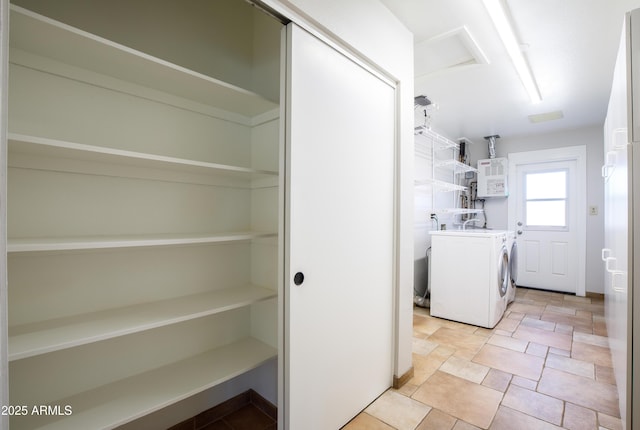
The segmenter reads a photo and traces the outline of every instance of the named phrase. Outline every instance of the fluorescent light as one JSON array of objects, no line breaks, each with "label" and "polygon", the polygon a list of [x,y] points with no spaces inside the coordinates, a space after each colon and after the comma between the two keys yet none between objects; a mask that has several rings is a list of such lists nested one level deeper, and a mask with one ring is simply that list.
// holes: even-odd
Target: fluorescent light
[{"label": "fluorescent light", "polygon": [[532,103],[537,103],[541,101],[541,96],[538,89],[529,67],[523,55],[508,18],[503,7],[500,0],[483,0],[484,5],[488,12],[500,37],[523,84],[530,97]]}]

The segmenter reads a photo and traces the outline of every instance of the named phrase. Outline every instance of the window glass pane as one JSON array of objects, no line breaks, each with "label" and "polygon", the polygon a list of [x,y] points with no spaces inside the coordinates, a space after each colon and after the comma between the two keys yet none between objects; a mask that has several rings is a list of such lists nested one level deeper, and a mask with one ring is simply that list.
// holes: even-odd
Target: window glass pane
[{"label": "window glass pane", "polygon": [[562,199],[566,198],[566,177],[567,171],[556,171],[552,172],[536,173],[526,174],[526,200],[537,199]]},{"label": "window glass pane", "polygon": [[526,202],[526,226],[541,226],[566,227],[566,200],[556,200],[554,201],[530,201]]}]

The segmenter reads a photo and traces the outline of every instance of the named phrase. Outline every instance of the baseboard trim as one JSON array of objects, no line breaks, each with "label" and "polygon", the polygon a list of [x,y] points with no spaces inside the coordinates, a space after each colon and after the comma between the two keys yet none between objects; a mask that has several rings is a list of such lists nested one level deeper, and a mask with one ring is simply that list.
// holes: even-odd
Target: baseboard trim
[{"label": "baseboard trim", "polygon": [[413,378],[414,374],[414,367],[412,366],[409,370],[399,377],[398,378],[395,374],[393,380],[393,387],[394,389],[398,389],[405,385],[409,380]]}]

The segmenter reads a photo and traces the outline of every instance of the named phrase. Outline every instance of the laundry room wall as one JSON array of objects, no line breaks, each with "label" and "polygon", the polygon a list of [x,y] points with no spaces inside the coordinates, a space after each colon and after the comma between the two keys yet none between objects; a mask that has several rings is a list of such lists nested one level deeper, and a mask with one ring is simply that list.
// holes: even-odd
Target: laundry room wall
[{"label": "laundry room wall", "polygon": [[[603,154],[602,150],[603,134],[602,127],[590,127],[555,133],[515,137],[506,136],[496,141],[496,157],[506,157],[511,153],[541,150],[562,147],[581,145],[585,145],[587,150],[587,206],[595,206],[599,209],[597,215],[588,215],[586,222],[587,237],[586,242],[586,292],[604,293],[603,284],[604,271],[601,261],[601,250],[604,245],[604,186],[601,175],[601,167],[603,163]],[[495,229],[514,229],[508,223],[508,211],[507,198],[487,198],[485,208],[488,220],[487,227]],[[488,151],[486,141],[476,142],[470,149],[472,165],[476,164],[479,159],[488,158]],[[509,191],[511,195],[517,191],[510,187]]]},{"label": "laundry room wall", "polygon": [[[414,136],[414,170],[416,186],[414,192],[414,293],[422,293],[427,286],[428,280],[428,275],[426,253],[431,243],[431,238],[430,231],[438,228],[438,221],[430,219],[430,215],[433,209],[433,186],[425,185],[420,185],[433,177],[433,169],[432,142],[421,134]],[[420,123],[416,120],[416,124]]]}]

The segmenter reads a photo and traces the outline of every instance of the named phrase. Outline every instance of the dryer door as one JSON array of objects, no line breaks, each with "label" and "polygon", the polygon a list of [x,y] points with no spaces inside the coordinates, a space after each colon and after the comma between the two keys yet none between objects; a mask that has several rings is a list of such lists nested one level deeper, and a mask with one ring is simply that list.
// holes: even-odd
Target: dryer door
[{"label": "dryer door", "polygon": [[500,255],[498,267],[498,279],[499,283],[498,287],[499,289],[500,297],[504,297],[507,291],[509,284],[509,257],[507,249],[504,245],[500,251]]},{"label": "dryer door", "polygon": [[511,250],[509,256],[509,270],[512,287],[516,287],[517,279],[517,269],[518,271],[517,262],[517,242],[514,240],[512,243]]}]

